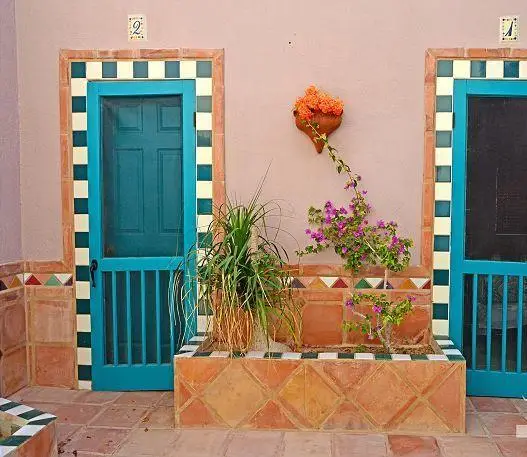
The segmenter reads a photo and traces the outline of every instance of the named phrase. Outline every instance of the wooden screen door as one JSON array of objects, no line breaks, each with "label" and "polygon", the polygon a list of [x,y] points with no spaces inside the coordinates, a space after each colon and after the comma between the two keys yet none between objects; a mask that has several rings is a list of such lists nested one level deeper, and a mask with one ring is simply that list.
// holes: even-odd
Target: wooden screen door
[{"label": "wooden screen door", "polygon": [[467,360],[467,392],[471,395],[519,397],[527,394],[527,145],[527,81],[455,80],[454,91],[453,194],[452,219],[450,333],[455,344],[461,348]]},{"label": "wooden screen door", "polygon": [[[195,107],[195,90],[193,81],[139,82],[88,82],[88,130],[89,240],[91,283],[92,355],[93,389],[98,390],[172,390],[173,380],[172,356],[195,330],[195,323],[170,319],[168,294],[169,282],[174,276],[184,278],[184,256],[196,241],[196,195],[195,134],[193,122]],[[185,303],[176,303],[181,317]]]}]

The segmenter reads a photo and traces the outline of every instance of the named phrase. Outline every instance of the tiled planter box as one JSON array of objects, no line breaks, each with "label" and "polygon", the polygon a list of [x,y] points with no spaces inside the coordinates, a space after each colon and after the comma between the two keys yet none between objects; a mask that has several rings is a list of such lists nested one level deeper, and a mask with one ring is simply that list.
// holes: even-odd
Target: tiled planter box
[{"label": "tiled planter box", "polygon": [[406,433],[465,433],[465,361],[458,351],[450,347],[451,341],[439,341],[444,348],[441,353],[423,356],[326,353],[249,353],[242,357],[231,357],[223,352],[204,353],[187,346],[184,352],[175,356],[175,395],[176,427],[219,427],[223,428],[382,431]]},{"label": "tiled planter box", "polygon": [[56,428],[55,424],[56,416],[32,408],[0,397],[0,431],[2,435],[0,439],[0,456],[19,457],[56,457],[58,454],[57,445]]}]

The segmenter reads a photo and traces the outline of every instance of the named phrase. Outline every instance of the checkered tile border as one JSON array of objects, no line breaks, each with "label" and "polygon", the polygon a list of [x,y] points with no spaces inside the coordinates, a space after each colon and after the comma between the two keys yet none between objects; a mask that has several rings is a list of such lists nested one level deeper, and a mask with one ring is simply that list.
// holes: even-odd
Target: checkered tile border
[{"label": "checkered tile border", "polygon": [[399,354],[348,353],[332,352],[287,352],[283,353],[279,352],[274,352],[252,351],[246,353],[236,352],[232,354],[226,351],[221,351],[203,352],[199,351],[200,344],[206,339],[206,333],[199,333],[187,345],[183,346],[175,356],[179,358],[198,357],[226,358],[229,357],[241,357],[253,359],[260,359],[267,358],[289,360],[307,359],[330,360],[344,359],[367,360],[389,360],[400,361],[419,360],[442,361],[463,361],[465,360],[461,352],[454,346],[453,342],[445,337],[439,336],[435,336],[434,338],[441,349],[442,354],[421,354],[417,355]]},{"label": "checkered tile border", "polygon": [[[212,60],[139,60],[93,61],[84,61],[71,62],[71,118],[73,149],[75,256],[77,332],[77,344],[78,376],[80,388],[91,388],[91,323],[90,319],[89,246],[88,187],[87,114],[87,82],[93,80],[111,81],[116,80],[158,80],[175,79],[196,80],[196,113],[197,213],[198,243],[201,247],[207,242],[206,231],[212,219],[212,108],[213,104],[212,99]],[[206,316],[198,316],[198,330],[206,329]]]},{"label": "checkered tile border", "polygon": [[22,418],[23,425],[11,435],[5,438],[0,440],[0,456],[4,456],[13,455],[17,447],[23,444],[56,419],[56,416],[41,411],[0,397],[0,411],[6,414],[16,417],[18,424]]},{"label": "checkered tile border", "polygon": [[453,93],[454,79],[527,79],[527,61],[513,60],[500,60],[446,59],[437,61],[436,76],[435,131],[435,183],[433,257],[433,283],[432,290],[433,312],[433,328],[434,334],[449,335],[450,258],[451,230],[452,173],[453,102]]}]

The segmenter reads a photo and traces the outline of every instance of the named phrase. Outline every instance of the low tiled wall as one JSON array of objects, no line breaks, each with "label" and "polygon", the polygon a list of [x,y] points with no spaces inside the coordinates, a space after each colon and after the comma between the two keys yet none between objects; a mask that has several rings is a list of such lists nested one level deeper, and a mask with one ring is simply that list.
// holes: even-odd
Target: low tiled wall
[{"label": "low tiled wall", "polygon": [[4,429],[11,428],[16,430],[12,435],[0,440],[0,456],[19,457],[56,457],[58,454],[57,446],[56,425],[55,427],[56,416],[37,410],[31,407],[19,404],[0,397],[0,423],[4,426]]},{"label": "low tiled wall", "polygon": [[183,352],[175,356],[175,398],[176,424],[180,427],[218,427],[222,428],[381,431],[408,433],[463,433],[465,429],[465,362],[459,351],[451,347],[451,341],[441,341],[442,353],[419,356],[378,354],[302,353],[249,353],[234,358],[223,352],[196,352],[196,346],[187,346]]},{"label": "low tiled wall", "polygon": [[[27,350],[26,347],[27,342],[25,300],[24,288],[21,283],[0,291],[0,348],[1,352],[0,365],[0,395],[7,396],[15,392],[28,384]],[[11,271],[12,277],[16,278],[16,271]]]}]

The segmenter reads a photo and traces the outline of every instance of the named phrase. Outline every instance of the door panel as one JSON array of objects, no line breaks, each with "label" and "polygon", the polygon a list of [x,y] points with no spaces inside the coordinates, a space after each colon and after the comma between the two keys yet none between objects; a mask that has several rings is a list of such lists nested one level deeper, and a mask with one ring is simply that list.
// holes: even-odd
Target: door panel
[{"label": "door panel", "polygon": [[103,198],[105,203],[103,216],[104,232],[104,253],[106,257],[181,256],[183,251],[182,172],[181,95],[158,97],[108,97],[103,99],[103,174]]},{"label": "door panel", "polygon": [[[176,319],[170,319],[168,292],[170,283],[175,282],[177,290],[182,288],[187,266],[183,261],[185,253],[195,244],[196,235],[195,154],[195,134],[193,123],[195,104],[194,81],[171,81],[167,82],[128,82],[124,83],[92,82],[88,84],[88,120],[90,255],[98,266],[91,284],[93,350],[93,389],[98,390],[167,390],[173,387],[172,355],[195,333],[195,323],[184,319],[191,304],[180,299],[174,304]],[[194,287],[187,278],[185,287]]]},{"label": "door panel", "polygon": [[518,397],[527,394],[527,309],[525,305],[527,280],[527,195],[525,183],[527,179],[527,82],[469,80],[456,80],[454,87],[454,113],[456,118],[453,147],[453,176],[450,326],[451,337],[456,345],[461,348],[467,360],[467,394],[474,395]]}]

